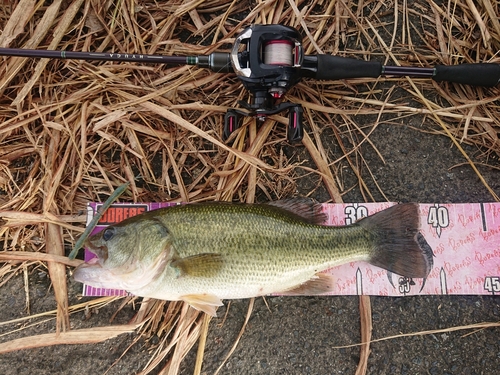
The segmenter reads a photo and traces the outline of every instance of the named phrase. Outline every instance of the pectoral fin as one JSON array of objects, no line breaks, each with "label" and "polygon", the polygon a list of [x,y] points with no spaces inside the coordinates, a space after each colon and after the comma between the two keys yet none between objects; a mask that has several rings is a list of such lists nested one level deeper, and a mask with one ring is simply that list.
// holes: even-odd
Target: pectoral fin
[{"label": "pectoral fin", "polygon": [[327,293],[333,291],[333,277],[330,275],[321,273],[317,273],[314,277],[307,281],[293,288],[286,291],[279,293],[285,295],[295,296],[308,295],[318,295]]},{"label": "pectoral fin", "polygon": [[218,306],[222,306],[223,304],[222,302],[217,296],[208,294],[192,294],[190,295],[185,295],[181,297],[181,299],[197,310],[202,311],[211,316],[216,318],[216,310]]},{"label": "pectoral fin", "polygon": [[220,254],[212,253],[205,253],[174,260],[171,264],[177,271],[178,276],[189,275],[187,276],[202,277],[214,277],[219,271],[223,264],[223,259]]}]

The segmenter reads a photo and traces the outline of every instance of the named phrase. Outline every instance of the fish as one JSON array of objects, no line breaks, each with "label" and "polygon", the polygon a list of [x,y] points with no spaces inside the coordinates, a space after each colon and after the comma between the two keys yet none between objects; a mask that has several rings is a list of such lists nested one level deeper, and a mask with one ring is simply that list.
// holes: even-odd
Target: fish
[{"label": "fish", "polygon": [[109,226],[86,240],[85,245],[96,257],[76,268],[73,275],[75,280],[94,287],[126,290],[134,295],[171,301],[185,301],[193,307],[215,317],[217,307],[222,305],[222,300],[249,298],[274,294],[295,295],[320,295],[330,292],[333,284],[332,276],[323,271],[348,262],[363,261],[408,278],[426,278],[432,268],[433,259],[419,230],[420,219],[418,205],[413,203],[397,204],[346,226],[324,226],[326,217],[321,204],[306,198],[294,198],[258,204],[211,202],[185,204],[149,211]]}]

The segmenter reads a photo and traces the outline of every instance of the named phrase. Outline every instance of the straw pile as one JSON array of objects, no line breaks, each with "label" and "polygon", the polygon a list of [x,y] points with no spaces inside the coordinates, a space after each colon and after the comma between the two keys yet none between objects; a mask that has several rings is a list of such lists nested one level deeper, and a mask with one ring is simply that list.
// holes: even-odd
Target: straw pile
[{"label": "straw pile", "polygon": [[[310,155],[311,168],[284,154],[278,146],[286,142],[286,118],[280,113],[259,126],[252,118],[226,145],[221,138],[224,112],[231,107],[238,107],[237,101],[250,99],[236,77],[186,66],[143,65],[132,63],[92,62],[4,57],[0,59],[0,247],[0,286],[34,262],[47,264],[57,303],[57,334],[39,339],[39,344],[92,342],[140,327],[138,335],[169,335],[143,373],[148,373],[163,358],[169,358],[164,371],[175,375],[181,359],[196,341],[204,326],[202,315],[182,305],[153,301],[143,304],[139,314],[131,325],[107,327],[95,335],[70,330],[69,310],[82,307],[67,306],[67,267],[76,265],[65,257],[84,227],[82,211],[88,201],[102,201],[119,185],[129,181],[130,187],[122,201],[176,201],[233,200],[249,202],[291,196],[296,190],[296,177],[306,172],[323,184],[335,203],[342,200],[341,178],[335,174],[339,162],[344,159],[360,181],[358,186],[368,201],[372,198],[360,172],[359,143],[370,142],[367,136],[382,120],[382,114],[397,113],[400,119],[424,113],[437,126],[426,130],[454,138],[457,148],[463,143],[481,146],[486,154],[500,156],[498,89],[474,88],[426,80],[360,79],[343,82],[319,82],[306,79],[289,92],[285,100],[303,105],[306,130],[303,146]],[[280,23],[298,28],[304,37],[304,47],[308,54],[323,53],[377,60],[389,65],[427,66],[473,62],[500,62],[500,28],[498,3],[491,1],[475,2],[464,0],[437,5],[433,0],[413,2],[411,8],[404,2],[275,0],[251,2],[216,0],[124,1],[84,0],[42,2],[23,0],[4,3],[0,10],[0,47],[176,55],[204,55],[216,50],[228,52],[236,34],[249,24]],[[331,130],[344,155],[336,159],[325,151],[321,134]],[[405,95],[391,95],[395,86],[405,89]],[[29,346],[18,341],[8,350]],[[378,83],[385,86],[383,97]]]}]

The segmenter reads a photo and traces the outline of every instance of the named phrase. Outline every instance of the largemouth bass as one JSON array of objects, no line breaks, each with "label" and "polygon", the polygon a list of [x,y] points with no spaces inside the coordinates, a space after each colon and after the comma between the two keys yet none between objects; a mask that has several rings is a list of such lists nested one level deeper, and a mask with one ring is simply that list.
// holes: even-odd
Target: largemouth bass
[{"label": "largemouth bass", "polygon": [[212,316],[223,299],[247,298],[277,293],[300,295],[324,294],[332,287],[330,276],[320,273],[334,266],[353,261],[365,261],[400,275],[412,278],[426,278],[432,267],[432,257],[422,244],[423,237],[419,234],[419,213],[417,204],[398,204],[348,226],[337,227],[321,225],[327,219],[319,204],[307,199],[293,199],[261,204],[238,204],[221,202],[190,204],[155,210],[127,219],[88,238],[85,246],[98,257],[76,268],[73,279],[95,287],[124,289],[135,295],[173,301],[182,300]]}]

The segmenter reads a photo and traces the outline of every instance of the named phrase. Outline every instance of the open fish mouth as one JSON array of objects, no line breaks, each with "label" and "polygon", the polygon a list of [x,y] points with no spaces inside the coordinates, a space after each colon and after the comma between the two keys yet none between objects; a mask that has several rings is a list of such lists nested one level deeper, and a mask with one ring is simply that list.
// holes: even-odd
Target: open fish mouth
[{"label": "open fish mouth", "polygon": [[93,264],[97,263],[98,261],[101,266],[108,258],[108,247],[104,245],[100,246],[96,246],[91,243],[90,241],[86,241],[84,245],[91,253],[95,255],[95,257],[86,262],[89,263],[93,261],[92,265]]},{"label": "open fish mouth", "polygon": [[110,288],[123,289],[124,286],[119,274],[115,274],[112,270],[105,268],[102,260],[99,256],[95,256],[78,266],[73,273],[73,278],[75,281],[83,283],[96,288]]},{"label": "open fish mouth", "polygon": [[96,287],[107,287],[109,282],[114,278],[110,272],[104,268],[104,263],[108,256],[108,251],[107,246],[96,246],[87,240],[84,245],[85,248],[90,251],[90,253],[94,255],[92,258],[87,260],[76,268],[73,273],[73,280],[84,283]]}]

